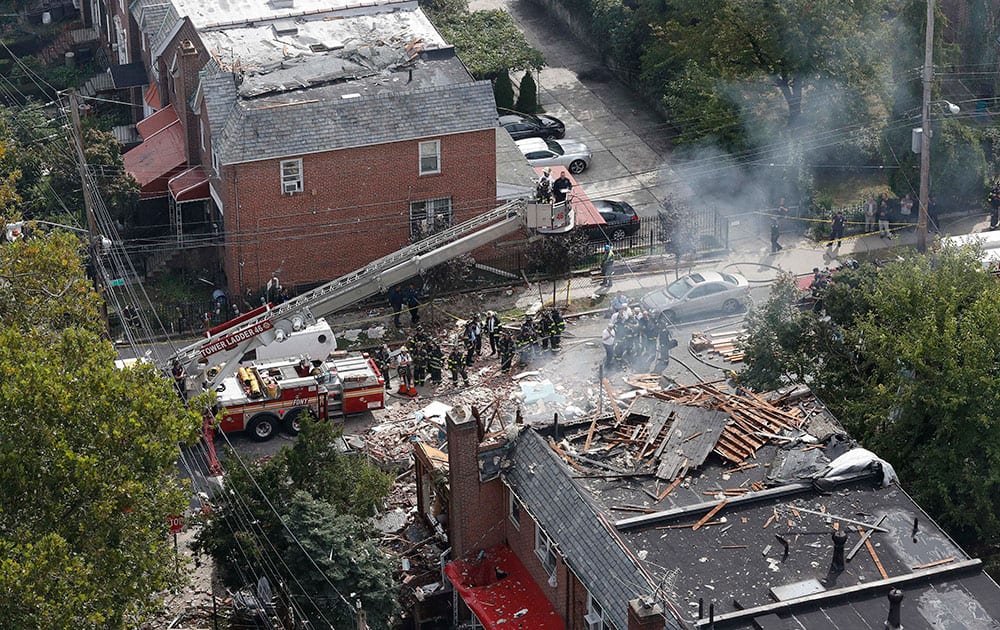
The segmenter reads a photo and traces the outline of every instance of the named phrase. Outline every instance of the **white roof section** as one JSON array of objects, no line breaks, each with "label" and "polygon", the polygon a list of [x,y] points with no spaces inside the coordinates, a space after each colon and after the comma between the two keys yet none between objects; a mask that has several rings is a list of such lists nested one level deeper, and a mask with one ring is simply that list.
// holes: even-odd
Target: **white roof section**
[{"label": "white roof section", "polygon": [[179,16],[188,16],[200,31],[234,25],[267,22],[308,16],[312,19],[351,9],[370,10],[386,5],[397,4],[392,0],[171,0]]},{"label": "white roof section", "polygon": [[395,10],[383,12],[372,11],[336,19],[288,20],[250,26],[220,28],[199,33],[202,42],[223,69],[247,71],[252,73],[276,70],[286,63],[322,57],[332,52],[391,42],[401,47],[411,44],[420,48],[437,48],[447,46],[444,40],[415,3],[395,4]]}]

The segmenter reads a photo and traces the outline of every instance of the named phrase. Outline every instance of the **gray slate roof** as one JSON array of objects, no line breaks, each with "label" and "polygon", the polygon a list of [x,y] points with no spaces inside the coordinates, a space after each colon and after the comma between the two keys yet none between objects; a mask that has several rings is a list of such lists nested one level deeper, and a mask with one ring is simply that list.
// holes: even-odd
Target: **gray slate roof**
[{"label": "gray slate roof", "polygon": [[149,45],[151,50],[156,50],[171,31],[180,18],[172,2],[168,0],[136,0],[130,6],[130,11],[142,30],[149,38]]},{"label": "gray slate roof", "polygon": [[355,147],[446,135],[495,128],[496,114],[491,84],[484,81],[425,87],[395,92],[363,95],[356,98],[341,98],[342,89],[328,90],[322,87],[288,93],[264,99],[239,99],[231,74],[204,77],[204,94],[208,109],[213,141],[221,163],[228,164],[301,155]]},{"label": "gray slate roof", "polygon": [[[639,596],[650,595],[655,588],[627,551],[611,525],[601,514],[589,495],[581,490],[569,475],[568,470],[542,438],[533,430],[529,429],[522,432],[514,444],[510,459],[512,465],[505,475],[506,482],[528,511],[555,543],[563,557],[591,594],[603,605],[617,628],[627,628],[627,602]],[[681,628],[672,617],[666,616],[667,628],[677,630]]]}]

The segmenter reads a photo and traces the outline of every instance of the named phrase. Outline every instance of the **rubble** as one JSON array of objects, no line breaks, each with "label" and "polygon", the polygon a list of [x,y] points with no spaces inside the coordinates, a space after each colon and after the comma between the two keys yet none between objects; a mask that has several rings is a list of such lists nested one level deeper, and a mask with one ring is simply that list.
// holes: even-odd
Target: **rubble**
[{"label": "rubble", "polygon": [[745,353],[739,348],[740,343],[746,336],[746,329],[738,329],[709,333],[697,332],[693,333],[690,343],[690,350],[697,353],[705,352],[718,355],[728,362],[733,363],[742,362]]}]

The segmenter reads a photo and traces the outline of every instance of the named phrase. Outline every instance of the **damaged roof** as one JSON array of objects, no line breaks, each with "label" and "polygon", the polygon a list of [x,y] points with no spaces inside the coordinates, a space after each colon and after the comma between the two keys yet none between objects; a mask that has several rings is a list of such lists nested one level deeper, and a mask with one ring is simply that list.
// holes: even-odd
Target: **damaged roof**
[{"label": "damaged roof", "polygon": [[[543,438],[536,431],[528,430],[519,435],[509,456],[512,464],[503,477],[505,482],[558,548],[566,562],[592,595],[607,606],[606,610],[618,628],[628,628],[625,605],[613,605],[651,594],[655,588],[637,560],[623,543],[603,512],[573,479],[568,476],[566,469]],[[668,629],[681,627],[668,624]]]},{"label": "damaged roof", "polygon": [[[532,430],[517,438],[506,480],[530,513],[535,513],[570,564],[592,580],[606,570],[603,565],[619,558],[618,544],[625,545],[620,557],[634,560],[655,597],[693,628],[709,628],[709,606],[713,608],[715,628],[845,630],[885,627],[889,606],[886,594],[892,587],[903,590],[902,625],[909,630],[952,628],[1000,629],[1000,589],[965,552],[948,537],[893,480],[891,466],[854,444],[821,403],[802,387],[768,399],[697,386],[666,391],[665,400],[638,397],[621,423],[612,418],[595,420],[590,449],[583,452],[592,421],[560,426],[559,456]],[[679,412],[678,406],[725,412],[725,428],[720,433],[716,416],[702,415],[704,426],[690,425],[699,414]],[[834,531],[847,533],[844,570],[833,569]],[[788,428],[762,430],[751,418],[783,424]],[[608,593],[609,601],[623,602],[640,593]],[[747,449],[751,455],[735,462],[733,449]],[[717,435],[715,449],[700,436]],[[681,461],[676,478],[665,477]],[[866,545],[860,532],[871,532]]]}]

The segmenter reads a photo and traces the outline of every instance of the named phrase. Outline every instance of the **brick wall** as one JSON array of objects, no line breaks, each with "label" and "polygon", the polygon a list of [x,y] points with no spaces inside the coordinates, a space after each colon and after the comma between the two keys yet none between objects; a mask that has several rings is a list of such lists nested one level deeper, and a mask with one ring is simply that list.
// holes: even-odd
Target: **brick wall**
[{"label": "brick wall", "polygon": [[409,244],[409,202],[448,197],[452,199],[453,225],[495,207],[495,130],[490,130],[439,137],[441,144],[441,174],[419,176],[418,141],[399,142],[302,156],[304,192],[282,196],[279,159],[223,166],[223,179],[218,188],[225,201],[226,260],[225,264],[230,290],[242,295],[247,288],[255,290],[276,274],[284,285],[292,287],[331,280]]},{"label": "brick wall", "polygon": [[502,484],[498,478],[485,483],[480,483],[477,457],[478,439],[475,420],[459,409],[447,414],[448,453],[449,457],[449,540],[451,544],[453,557],[460,557],[472,552],[494,546],[503,542],[505,530],[504,496]]}]

